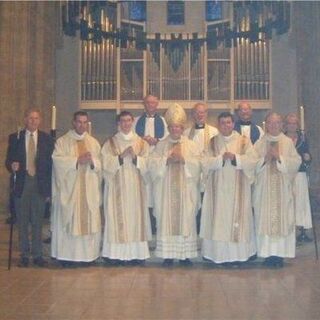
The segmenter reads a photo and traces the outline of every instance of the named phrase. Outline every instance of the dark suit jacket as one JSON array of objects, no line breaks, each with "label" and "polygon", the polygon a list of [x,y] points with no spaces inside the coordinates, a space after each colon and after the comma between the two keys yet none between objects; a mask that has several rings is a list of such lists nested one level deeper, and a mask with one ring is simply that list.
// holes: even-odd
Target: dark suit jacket
[{"label": "dark suit jacket", "polygon": [[[39,193],[45,197],[51,197],[51,182],[52,160],[52,155],[54,144],[51,136],[44,132],[38,130],[37,152],[36,157],[36,175],[38,183]],[[26,158],[25,135],[26,131],[22,130],[19,135],[16,133],[9,135],[8,150],[7,148],[6,167],[12,174],[11,180],[14,177],[11,167],[12,162],[16,161],[20,163],[20,167],[16,174],[16,179],[13,192],[16,197],[21,197],[24,187],[25,177],[27,173],[26,168]]]}]

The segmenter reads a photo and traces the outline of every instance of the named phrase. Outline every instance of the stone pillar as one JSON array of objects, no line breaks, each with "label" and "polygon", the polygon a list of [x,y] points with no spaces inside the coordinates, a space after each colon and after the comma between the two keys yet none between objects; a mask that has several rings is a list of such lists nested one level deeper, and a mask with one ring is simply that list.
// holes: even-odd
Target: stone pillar
[{"label": "stone pillar", "polygon": [[23,112],[30,107],[37,107],[42,111],[43,115],[42,129],[48,132],[50,124],[50,107],[54,104],[55,54],[58,14],[58,2],[33,1],[29,2],[15,1],[5,1],[0,3],[0,79],[1,83],[0,90],[0,160],[1,164],[0,169],[0,208],[1,212],[7,208],[9,174],[4,166],[7,144],[7,138],[10,133],[16,131],[18,126],[23,126]]}]

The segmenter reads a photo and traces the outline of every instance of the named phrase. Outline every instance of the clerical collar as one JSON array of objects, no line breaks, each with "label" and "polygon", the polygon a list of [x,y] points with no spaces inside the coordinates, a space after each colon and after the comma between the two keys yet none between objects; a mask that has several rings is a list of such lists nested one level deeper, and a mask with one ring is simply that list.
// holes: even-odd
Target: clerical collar
[{"label": "clerical collar", "polygon": [[177,143],[181,143],[181,138],[177,139],[174,139],[169,136],[169,139],[170,143],[176,144]]},{"label": "clerical collar", "polygon": [[205,124],[195,124],[195,128],[196,130],[199,129],[204,129],[205,128]]},{"label": "clerical collar", "polygon": [[155,118],[155,113],[154,115],[150,115],[146,113],[146,118]]},{"label": "clerical collar", "polygon": [[250,126],[251,125],[251,121],[250,120],[248,121],[240,120],[240,125],[246,126]]},{"label": "clerical collar", "polygon": [[80,140],[84,139],[84,136],[85,138],[87,132],[85,132],[81,135],[80,135],[74,130],[70,130],[71,137],[72,135],[75,140]]},{"label": "clerical collar", "polygon": [[125,133],[121,131],[119,132],[121,136],[124,140],[128,141],[132,139],[134,134],[133,133],[131,130],[128,134],[125,134]]},{"label": "clerical collar", "polygon": [[223,135],[222,136],[225,141],[229,141],[229,140],[233,139],[234,133],[234,131],[232,131],[230,135],[227,136]]}]

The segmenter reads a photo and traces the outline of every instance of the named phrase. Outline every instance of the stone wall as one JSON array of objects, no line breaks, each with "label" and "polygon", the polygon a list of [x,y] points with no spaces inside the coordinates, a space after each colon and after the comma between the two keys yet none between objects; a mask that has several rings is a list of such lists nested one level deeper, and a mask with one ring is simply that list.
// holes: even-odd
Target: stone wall
[{"label": "stone wall", "polygon": [[294,2],[292,18],[293,27],[292,36],[295,44],[297,55],[297,76],[298,84],[297,88],[300,105],[304,105],[306,110],[306,132],[310,143],[313,159],[310,177],[310,181],[313,188],[319,188],[320,176],[320,146],[319,142],[320,132],[320,56],[320,3],[316,1]]},{"label": "stone wall", "polygon": [[6,208],[8,192],[8,181],[9,175],[4,165],[8,134],[17,130],[17,126],[23,126],[23,112],[30,107],[37,107],[43,111],[43,122],[42,129],[48,131],[50,120],[49,108],[54,104],[55,80],[55,56],[57,3],[36,1],[32,2],[5,1],[0,3],[0,79],[1,83],[0,90],[0,117],[1,121],[0,132],[0,190],[0,207],[2,211]]}]

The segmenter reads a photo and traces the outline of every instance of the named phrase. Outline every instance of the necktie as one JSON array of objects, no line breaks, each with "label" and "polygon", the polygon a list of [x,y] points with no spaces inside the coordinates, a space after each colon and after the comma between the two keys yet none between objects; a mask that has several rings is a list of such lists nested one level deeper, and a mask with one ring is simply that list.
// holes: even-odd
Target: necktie
[{"label": "necktie", "polygon": [[36,156],[36,150],[34,138],[34,136],[31,132],[29,139],[28,150],[28,157],[27,162],[28,166],[27,169],[28,173],[30,176],[34,176],[36,172],[35,160]]}]

